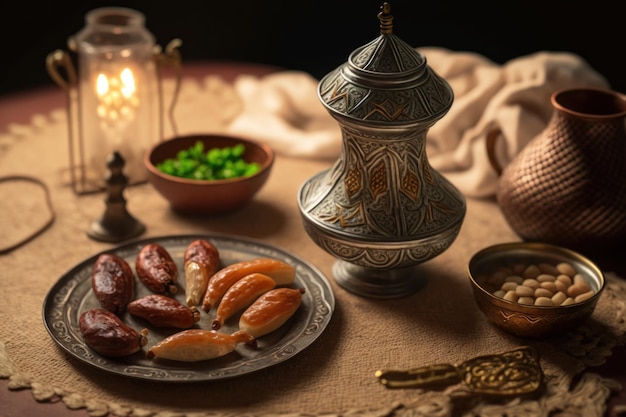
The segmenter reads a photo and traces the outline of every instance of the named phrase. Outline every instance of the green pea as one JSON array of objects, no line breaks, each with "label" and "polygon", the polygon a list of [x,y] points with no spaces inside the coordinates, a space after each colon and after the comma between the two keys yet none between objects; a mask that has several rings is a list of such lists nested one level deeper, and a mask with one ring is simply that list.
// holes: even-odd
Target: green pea
[{"label": "green pea", "polygon": [[251,163],[247,165],[245,172],[243,175],[244,176],[250,176],[255,174],[260,171],[261,167],[260,164],[256,163]]},{"label": "green pea", "polygon": [[189,148],[178,152],[175,158],[168,159],[157,165],[157,169],[167,174],[185,178],[201,180],[229,179],[253,175],[261,169],[258,163],[248,163],[242,158],[245,151],[245,145],[240,143],[231,147],[217,148],[212,148],[205,152],[203,143],[199,140]]}]

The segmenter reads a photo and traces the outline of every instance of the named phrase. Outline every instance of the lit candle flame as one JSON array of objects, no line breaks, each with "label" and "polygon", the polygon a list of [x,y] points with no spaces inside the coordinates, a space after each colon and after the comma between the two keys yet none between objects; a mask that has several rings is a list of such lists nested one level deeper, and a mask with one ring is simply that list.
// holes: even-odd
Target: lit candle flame
[{"label": "lit candle flame", "polygon": [[122,83],[121,90],[122,94],[127,98],[130,98],[135,92],[135,81],[132,72],[129,68],[125,68],[120,75],[120,79]]},{"label": "lit candle flame", "polygon": [[119,77],[107,77],[104,73],[100,73],[97,77],[96,82],[96,90],[100,103],[97,109],[98,115],[105,121],[114,122],[122,118],[129,121],[134,115],[133,109],[137,107],[139,99],[136,95],[136,85],[134,76],[132,72],[129,68],[125,68],[120,72]]},{"label": "lit candle flame", "polygon": [[100,73],[97,78],[96,85],[96,89],[98,96],[103,96],[108,92],[109,88],[109,83],[107,78],[104,74]]}]

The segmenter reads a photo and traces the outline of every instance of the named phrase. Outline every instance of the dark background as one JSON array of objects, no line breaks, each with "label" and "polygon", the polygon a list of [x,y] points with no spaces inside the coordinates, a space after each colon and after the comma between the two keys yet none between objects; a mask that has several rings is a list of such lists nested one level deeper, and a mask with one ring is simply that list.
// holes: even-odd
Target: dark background
[{"label": "dark background", "polygon": [[[163,46],[176,37],[183,40],[181,51],[183,62],[210,60],[260,63],[306,71],[318,79],[345,61],[350,52],[378,36],[378,21],[376,17],[383,0],[296,0],[288,1],[232,0],[126,1],[63,0],[51,2],[5,1],[0,8],[3,23],[0,27],[2,38],[0,57],[0,94],[38,87],[55,85],[46,72],[45,56],[54,49],[67,49],[67,38],[83,28],[85,12],[103,6],[124,6],[142,11],[146,17],[146,26],[155,35],[157,43]],[[625,60],[626,18],[616,1],[542,1],[462,2],[406,0],[390,0],[395,34],[413,46],[439,46],[458,51],[474,51],[500,64],[517,57],[539,51],[568,51],[579,55],[609,80],[613,89],[626,93]]]}]

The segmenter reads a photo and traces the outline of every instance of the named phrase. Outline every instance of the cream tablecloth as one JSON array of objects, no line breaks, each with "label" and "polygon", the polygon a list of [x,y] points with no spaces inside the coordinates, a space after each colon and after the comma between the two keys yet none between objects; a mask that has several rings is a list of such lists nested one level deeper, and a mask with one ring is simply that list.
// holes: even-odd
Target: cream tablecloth
[{"label": "cream tablecloth", "polygon": [[[592,318],[578,329],[563,336],[541,340],[524,340],[502,333],[485,321],[474,302],[464,269],[472,254],[490,244],[517,240],[492,199],[468,196],[467,216],[458,237],[450,249],[420,267],[427,280],[426,286],[411,297],[395,300],[364,299],[347,292],[334,283],[331,270],[334,259],[314,245],[303,230],[295,196],[300,186],[311,176],[330,166],[329,158],[311,158],[280,153],[268,183],[246,208],[220,217],[186,217],[175,214],[149,184],[127,188],[128,210],[148,227],[142,238],[181,234],[224,233],[258,239],[284,249],[314,265],[330,280],[336,299],[336,307],[329,327],[312,345],[285,363],[233,380],[179,384],[139,381],[99,371],[65,354],[48,335],[42,323],[42,303],[52,285],[73,266],[113,245],[89,240],[85,231],[104,211],[104,195],[76,196],[64,182],[62,172],[67,167],[66,128],[62,111],[35,116],[30,126],[13,126],[10,133],[0,137],[0,176],[21,174],[39,177],[49,188],[57,220],[45,233],[18,249],[1,256],[3,299],[0,309],[0,377],[9,379],[11,389],[30,389],[37,400],[46,402],[59,397],[71,408],[87,408],[92,415],[149,416],[271,416],[349,415],[390,416],[519,415],[545,415],[561,412],[565,415],[602,416],[607,398],[618,384],[595,373],[593,367],[604,362],[614,347],[626,341],[626,284],[611,271],[606,271],[608,285]],[[408,368],[436,363],[459,363],[471,357],[508,350],[526,344],[537,347],[546,379],[545,389],[537,396],[496,400],[464,393],[460,385],[438,390],[388,390],[378,383],[373,373],[379,368]],[[46,210],[43,190],[33,183],[0,182],[0,221],[3,247],[45,222]],[[190,131],[205,109],[194,105],[208,93],[203,86],[192,88],[186,86],[178,111],[181,129],[188,120]]]}]

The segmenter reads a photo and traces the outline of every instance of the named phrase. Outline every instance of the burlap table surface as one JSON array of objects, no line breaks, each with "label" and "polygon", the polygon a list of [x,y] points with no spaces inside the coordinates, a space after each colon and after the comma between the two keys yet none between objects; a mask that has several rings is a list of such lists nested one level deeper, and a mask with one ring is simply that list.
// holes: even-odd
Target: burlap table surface
[{"label": "burlap table surface", "polygon": [[[303,230],[296,200],[297,190],[308,178],[329,166],[329,162],[278,156],[269,181],[249,205],[237,212],[213,218],[186,217],[175,214],[149,184],[126,188],[129,211],[148,227],[142,238],[182,234],[223,233],[255,238],[289,251],[317,267],[328,278],[336,298],[336,307],[329,326],[317,341],[290,360],[258,372],[228,380],[182,384],[139,381],[100,371],[65,354],[49,336],[42,322],[42,303],[52,285],[68,270],[96,253],[116,246],[88,239],[86,229],[104,211],[104,195],[75,196],[60,174],[67,165],[66,130],[59,112],[35,117],[30,126],[14,127],[10,134],[0,137],[0,176],[20,174],[41,178],[50,190],[56,221],[46,232],[29,243],[0,257],[3,297],[0,307],[0,377],[10,379],[10,389],[30,389],[39,402],[61,397],[69,408],[87,408],[92,415],[175,416],[280,415],[401,415],[405,416],[504,415],[546,415],[560,411],[567,415],[602,416],[608,396],[618,383],[593,373],[593,366],[603,363],[615,346],[625,341],[626,287],[621,278],[606,270],[608,285],[591,320],[567,335],[543,340],[524,340],[503,333],[485,321],[474,302],[464,269],[472,254],[490,244],[517,240],[493,200],[468,198],[467,215],[458,238],[449,250],[420,267],[428,283],[419,292],[406,298],[390,300],[367,299],[353,295],[335,284],[331,270],[334,259],[314,244]],[[547,386],[537,397],[495,400],[465,393],[460,385],[437,390],[388,390],[378,383],[373,373],[380,368],[402,369],[437,363],[459,363],[471,357],[504,351],[528,344],[538,348]],[[45,222],[47,210],[42,189],[33,183],[8,181],[0,183],[0,218],[2,246],[12,243]]]}]

